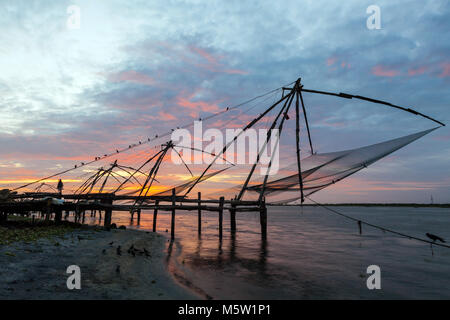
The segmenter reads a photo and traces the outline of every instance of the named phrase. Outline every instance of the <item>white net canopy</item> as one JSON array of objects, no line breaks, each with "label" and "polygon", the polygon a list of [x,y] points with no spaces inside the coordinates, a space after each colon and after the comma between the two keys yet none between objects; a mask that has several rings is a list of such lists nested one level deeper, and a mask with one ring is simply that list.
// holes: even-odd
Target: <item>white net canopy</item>
[{"label": "white net canopy", "polygon": [[[308,196],[349,176],[368,166],[399,149],[431,132],[438,128],[434,128],[424,131],[360,148],[342,151],[327,153],[317,153],[301,160],[303,191],[304,195]],[[300,199],[300,182],[295,164],[280,170],[280,174],[269,178],[265,185],[261,183],[250,185],[246,188],[247,197],[254,198],[259,196],[262,190],[267,202],[272,203],[283,203],[290,202]],[[286,175],[286,172],[294,172],[296,174]],[[239,187],[233,189],[237,190]]]}]

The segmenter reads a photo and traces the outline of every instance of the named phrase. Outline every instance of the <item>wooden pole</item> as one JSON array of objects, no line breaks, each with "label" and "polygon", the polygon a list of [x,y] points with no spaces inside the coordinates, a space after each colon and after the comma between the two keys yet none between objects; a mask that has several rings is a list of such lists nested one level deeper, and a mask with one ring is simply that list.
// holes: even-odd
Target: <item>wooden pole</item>
[{"label": "wooden pole", "polygon": [[261,155],[266,148],[267,145],[271,137],[272,131],[275,127],[277,123],[279,118],[283,113],[290,100],[293,94],[292,90],[286,97],[287,99],[276,117],[272,123],[270,129],[267,133],[265,141],[259,152],[258,152],[256,161],[253,165],[248,175],[244,184],[237,197],[238,200],[241,200],[245,192],[256,167],[259,162]]},{"label": "wooden pole", "polygon": [[[296,104],[295,108],[296,118],[296,148],[297,168],[298,172],[299,184],[301,199],[301,203],[305,202],[304,201],[303,183],[301,166],[300,151],[300,121],[299,100],[299,92],[296,92]],[[298,91],[299,89],[299,80],[297,80],[296,87]],[[312,146],[311,149],[312,151]]]},{"label": "wooden pole", "polygon": [[[61,209],[58,207],[56,207],[55,212],[55,223],[61,223],[62,219],[62,209]],[[62,193],[60,192],[57,198],[60,199],[62,198]]]},{"label": "wooden pole", "polygon": [[201,209],[201,192],[198,192],[198,234],[201,235],[201,227],[202,229],[201,222],[201,218],[202,220],[201,214],[202,216]]},{"label": "wooden pole", "polygon": [[159,200],[156,200],[155,205],[155,207],[153,215],[153,232],[156,232],[157,221],[157,217],[158,209],[157,209],[159,204]]},{"label": "wooden pole", "polygon": [[[175,236],[175,210],[173,207],[172,211],[171,222],[171,239],[174,240]],[[173,188],[172,191],[172,206],[175,206],[175,188]]]},{"label": "wooden pole", "polygon": [[219,208],[219,238],[222,239],[223,231],[223,213],[224,197],[220,197]]},{"label": "wooden pole", "polygon": [[104,227],[107,229],[109,229],[111,225],[112,210],[109,208],[105,210]]},{"label": "wooden pole", "polygon": [[49,199],[48,201],[47,199],[46,215],[45,221],[46,220],[50,220],[51,212],[51,199]]},{"label": "wooden pole", "polygon": [[58,208],[56,208],[55,211],[55,223],[60,223],[62,220],[62,209]]},{"label": "wooden pole", "polygon": [[[105,211],[104,223],[104,227],[109,230],[111,225],[112,213],[112,208],[106,208]],[[104,203],[111,204],[112,206],[113,201],[112,199],[106,199],[105,198]]]},{"label": "wooden pole", "polygon": [[264,240],[267,238],[267,208],[265,202],[265,201],[264,199],[261,203],[260,212],[260,217],[261,231],[261,235]]},{"label": "wooden pole", "polygon": [[137,224],[140,225],[141,213],[141,209],[138,209],[137,213],[138,217],[137,220]]},{"label": "wooden pole", "polygon": [[235,233],[236,231],[236,212],[235,207],[237,206],[233,203],[231,204],[230,215],[230,229],[232,233]]},{"label": "wooden pole", "polygon": [[254,125],[273,109],[280,103],[288,97],[290,95],[286,95],[288,96],[283,97],[263,112],[256,118],[254,119],[245,126],[240,133],[239,133],[234,137],[232,141],[229,141],[221,151],[220,153],[216,155],[212,162],[208,165],[202,173],[190,187],[185,194],[185,195],[189,194],[192,189],[201,181],[203,177],[221,155],[225,153],[228,148],[236,141],[239,136]]}]

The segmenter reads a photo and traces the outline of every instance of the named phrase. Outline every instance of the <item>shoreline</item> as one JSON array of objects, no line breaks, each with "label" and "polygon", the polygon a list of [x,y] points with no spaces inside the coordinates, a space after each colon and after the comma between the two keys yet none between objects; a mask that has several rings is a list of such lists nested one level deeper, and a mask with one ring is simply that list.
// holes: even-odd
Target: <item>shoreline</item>
[{"label": "shoreline", "polygon": [[[39,239],[33,242],[17,242],[0,246],[0,299],[29,299],[33,300],[50,299],[120,299],[202,299],[189,285],[184,285],[176,280],[176,275],[171,273],[168,266],[167,237],[157,233],[130,229],[105,231],[92,228],[83,228],[66,234],[60,237]],[[76,265],[80,267],[81,275],[81,289],[68,290],[66,283],[67,279],[71,274],[66,273],[66,268],[71,265]],[[149,252],[148,256],[142,254],[134,255],[126,251],[132,245],[141,250],[145,249]],[[117,248],[120,244],[120,256]]]},{"label": "shoreline", "polygon": [[[450,208],[450,204],[435,204],[413,203],[320,203],[320,205],[325,206],[336,206],[359,207],[413,207],[417,208],[421,207],[442,208]],[[310,206],[313,207],[318,205],[313,203],[295,204],[272,204],[268,203],[267,206],[294,207],[299,207],[303,206],[306,207]]]}]

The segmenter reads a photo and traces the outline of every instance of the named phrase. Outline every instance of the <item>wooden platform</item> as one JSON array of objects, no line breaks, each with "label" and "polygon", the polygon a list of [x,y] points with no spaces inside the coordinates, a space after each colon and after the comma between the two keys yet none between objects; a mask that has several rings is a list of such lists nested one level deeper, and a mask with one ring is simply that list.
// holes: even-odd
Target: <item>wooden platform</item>
[{"label": "wooden platform", "polygon": [[[159,211],[171,211],[171,238],[175,239],[176,210],[198,211],[198,233],[201,234],[201,221],[203,212],[209,212],[218,213],[219,237],[222,238],[223,232],[223,211],[227,209],[230,213],[230,232],[236,232],[236,212],[260,212],[261,232],[262,237],[266,239],[267,231],[267,209],[264,201],[260,202],[256,201],[225,200],[222,196],[219,200],[211,199],[202,199],[200,191],[197,199],[189,199],[175,194],[173,189],[171,196],[149,196],[141,197],[121,195],[106,193],[72,194],[46,193],[26,193],[14,195],[11,202],[0,202],[1,219],[5,220],[9,214],[15,214],[30,215],[33,211],[48,219],[54,218],[55,222],[62,222],[63,212],[67,216],[72,213],[75,217],[76,222],[84,223],[86,212],[90,211],[92,216],[96,216],[98,210],[101,221],[103,211],[103,223],[105,228],[110,229],[113,211],[129,211],[132,219],[136,213],[139,225],[142,210],[153,210],[153,231],[156,231],[157,221],[157,215]],[[51,199],[64,199],[63,204],[57,204]],[[134,204],[123,204],[116,202],[132,201]]]}]

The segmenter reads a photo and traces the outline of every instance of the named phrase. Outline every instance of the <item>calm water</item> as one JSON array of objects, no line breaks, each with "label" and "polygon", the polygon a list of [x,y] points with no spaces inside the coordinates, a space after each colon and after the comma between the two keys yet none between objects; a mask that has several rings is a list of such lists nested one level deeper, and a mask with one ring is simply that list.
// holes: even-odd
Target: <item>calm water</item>
[{"label": "calm water", "polygon": [[[176,244],[170,251],[171,268],[193,283],[195,287],[215,298],[232,299],[334,299],[338,298],[391,299],[417,298],[450,299],[450,249],[434,246],[434,256],[428,244],[402,238],[363,226],[363,235],[359,235],[357,224],[318,207],[270,207],[268,215],[268,238],[265,243],[260,236],[259,213],[237,213],[237,233],[233,238],[229,231],[229,214],[224,213],[224,238],[219,242],[217,213],[203,213],[203,232],[200,239],[197,234],[197,222],[196,213],[177,211]],[[450,241],[450,210],[437,208],[333,207],[338,211],[392,229],[423,238],[426,232],[434,233]],[[366,284],[368,266],[373,264],[381,267],[381,290],[368,290]],[[158,233],[170,228],[170,213],[159,212],[158,217]],[[113,221],[120,224],[130,225],[129,213],[115,213]],[[153,215],[149,213],[144,215],[138,228],[151,229]]]}]

